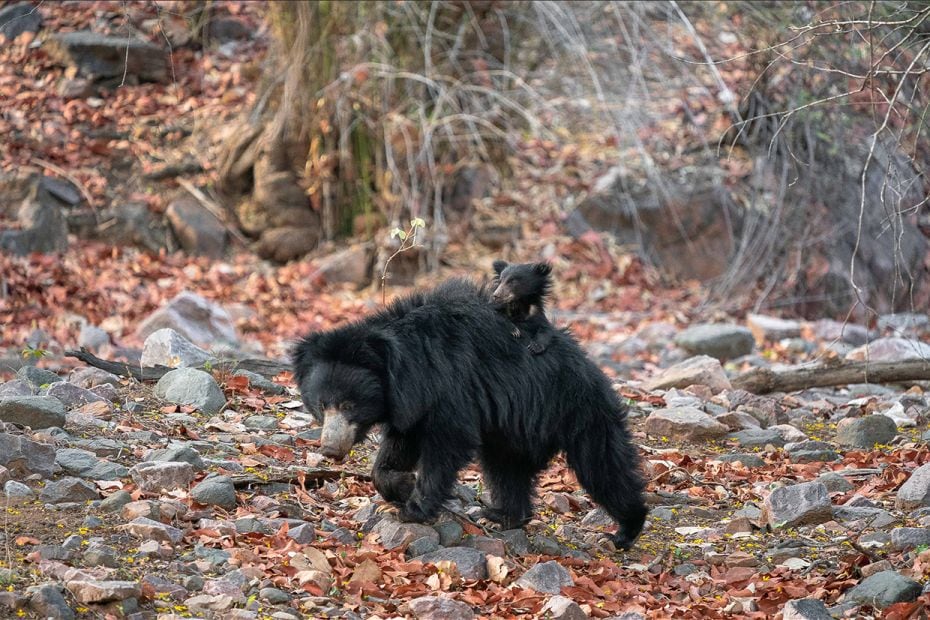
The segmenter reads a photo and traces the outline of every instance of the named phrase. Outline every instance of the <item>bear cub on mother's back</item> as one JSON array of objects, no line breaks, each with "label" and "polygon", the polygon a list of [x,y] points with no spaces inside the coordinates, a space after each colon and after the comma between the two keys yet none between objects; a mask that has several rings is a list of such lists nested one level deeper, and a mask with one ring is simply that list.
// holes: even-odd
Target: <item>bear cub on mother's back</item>
[{"label": "bear cub on mother's back", "polygon": [[545,316],[544,305],[551,288],[551,267],[546,263],[509,264],[501,259],[493,263],[495,274],[493,285],[492,300],[497,309],[514,323],[513,337],[520,339],[524,334],[529,338],[528,350],[535,354],[543,353],[548,346],[554,328]]},{"label": "bear cub on mother's back", "polygon": [[424,522],[435,518],[454,487],[459,471],[477,456],[492,500],[484,515],[507,528],[519,527],[530,518],[536,477],[561,450],[587,492],[620,524],[613,543],[622,548],[630,547],[641,531],[647,511],[638,451],[627,430],[625,409],[607,379],[568,333],[554,329],[545,355],[534,355],[510,335],[514,324],[494,309],[488,289],[464,280],[450,280],[429,291],[405,297],[364,320],[303,338],[294,351],[295,374],[305,406],[322,421],[322,454],[341,459],[378,424],[383,438],[371,473],[374,485],[384,499],[398,506],[401,520]]}]

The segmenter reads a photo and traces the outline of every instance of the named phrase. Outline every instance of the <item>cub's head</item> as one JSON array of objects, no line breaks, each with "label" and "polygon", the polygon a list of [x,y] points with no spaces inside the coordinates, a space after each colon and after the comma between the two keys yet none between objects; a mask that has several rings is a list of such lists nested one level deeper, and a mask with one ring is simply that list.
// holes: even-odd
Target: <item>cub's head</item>
[{"label": "cub's head", "polygon": [[385,390],[387,371],[385,359],[388,340],[375,333],[351,326],[332,331],[312,334],[299,342],[292,353],[295,375],[304,405],[311,414],[323,423],[321,442],[323,455],[341,460],[355,444],[363,441],[372,426],[386,419],[386,399]]},{"label": "cub's head", "polygon": [[551,286],[551,266],[546,263],[509,264],[501,260],[493,262],[496,288],[492,293],[492,301],[502,304],[521,302],[533,305],[540,305],[548,294]]}]

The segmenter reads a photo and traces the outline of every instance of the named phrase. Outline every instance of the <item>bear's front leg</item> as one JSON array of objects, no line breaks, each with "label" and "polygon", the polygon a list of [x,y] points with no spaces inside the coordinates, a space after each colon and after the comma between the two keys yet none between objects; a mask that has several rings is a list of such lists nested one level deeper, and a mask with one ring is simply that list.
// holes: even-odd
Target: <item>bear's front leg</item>
[{"label": "bear's front leg", "polygon": [[372,472],[372,480],[376,489],[386,501],[402,506],[412,495],[415,487],[416,477],[414,473],[420,455],[418,439],[414,436],[402,434],[395,431],[385,430]]},{"label": "bear's front leg", "polygon": [[413,493],[399,511],[399,520],[407,522],[425,522],[433,520],[438,514],[443,504],[450,496],[459,471],[470,461],[471,455],[470,449],[443,438],[443,434],[433,435],[427,443],[425,438],[430,434],[424,432],[424,438],[416,483]]}]

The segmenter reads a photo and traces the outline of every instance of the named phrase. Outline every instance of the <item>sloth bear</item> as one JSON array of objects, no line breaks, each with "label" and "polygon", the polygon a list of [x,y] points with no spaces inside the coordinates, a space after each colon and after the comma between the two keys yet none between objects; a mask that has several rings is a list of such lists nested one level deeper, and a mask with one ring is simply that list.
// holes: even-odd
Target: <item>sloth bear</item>
[{"label": "sloth bear", "polygon": [[508,529],[521,526],[531,517],[535,479],[557,452],[564,451],[581,484],[620,526],[612,541],[627,550],[641,532],[647,511],[639,456],[626,427],[626,411],[603,374],[566,331],[554,330],[547,355],[533,355],[510,335],[514,325],[493,307],[488,289],[467,280],[451,279],[429,291],[404,297],[366,319],[328,331],[310,334],[298,343],[293,354],[295,374],[304,404],[322,423],[322,454],[341,460],[377,424],[383,437],[372,471],[373,483],[384,499],[398,506],[400,520],[422,522],[434,519],[451,493],[459,471],[477,455],[493,504],[483,515]]},{"label": "sloth bear", "polygon": [[551,266],[545,263],[509,264],[502,260],[498,260],[493,263],[495,274],[492,300],[498,310],[514,323],[513,336],[518,339],[525,333],[529,339],[528,350],[534,354],[540,354],[545,351],[552,337],[553,327],[546,317],[544,311],[544,305],[551,288]]}]

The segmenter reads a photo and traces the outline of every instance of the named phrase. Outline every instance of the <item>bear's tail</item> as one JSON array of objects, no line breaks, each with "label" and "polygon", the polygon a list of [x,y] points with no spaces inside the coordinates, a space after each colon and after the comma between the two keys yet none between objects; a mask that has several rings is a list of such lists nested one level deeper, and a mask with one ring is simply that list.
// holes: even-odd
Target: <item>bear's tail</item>
[{"label": "bear's tail", "polygon": [[566,448],[567,459],[582,485],[596,502],[603,507],[618,524],[620,528],[613,539],[616,546],[625,549],[630,548],[642,530],[648,510],[644,498],[645,482],[640,466],[639,454],[626,426],[624,411],[621,407],[607,415],[591,414],[591,421],[571,437]]}]

